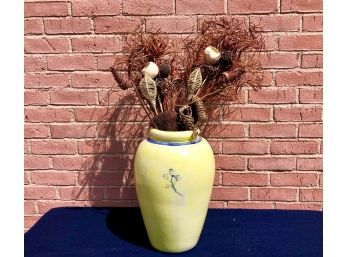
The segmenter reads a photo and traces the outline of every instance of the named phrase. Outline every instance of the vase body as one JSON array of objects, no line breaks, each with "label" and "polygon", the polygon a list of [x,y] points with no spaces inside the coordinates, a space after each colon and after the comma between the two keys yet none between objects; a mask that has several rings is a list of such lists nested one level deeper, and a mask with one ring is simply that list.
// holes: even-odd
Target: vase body
[{"label": "vase body", "polygon": [[149,138],[142,141],[138,147],[134,162],[136,190],[142,215],[149,238],[152,246],[158,250],[166,252],[182,252],[192,249],[197,243],[203,227],[207,212],[213,184],[215,169],[215,162],[213,152],[208,142],[204,138],[200,137],[192,140],[192,131],[180,131],[170,132],[151,129],[149,134]]}]

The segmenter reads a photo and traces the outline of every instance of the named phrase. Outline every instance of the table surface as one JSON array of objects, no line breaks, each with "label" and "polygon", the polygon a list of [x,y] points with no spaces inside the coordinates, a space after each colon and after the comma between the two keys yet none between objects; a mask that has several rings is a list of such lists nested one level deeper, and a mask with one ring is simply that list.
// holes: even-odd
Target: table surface
[{"label": "table surface", "polygon": [[150,246],[139,208],[68,208],[64,207],[50,210],[24,235],[26,257],[60,256],[67,257],[110,257],[117,256],[121,257],[136,256],[146,257],[167,256],[218,257],[222,256],[235,257],[246,257],[250,256],[265,257],[319,257],[323,255],[322,235],[323,221],[322,212],[312,211],[225,209],[209,209],[204,227],[199,241],[196,247],[187,252],[178,254],[168,254],[157,251]]}]

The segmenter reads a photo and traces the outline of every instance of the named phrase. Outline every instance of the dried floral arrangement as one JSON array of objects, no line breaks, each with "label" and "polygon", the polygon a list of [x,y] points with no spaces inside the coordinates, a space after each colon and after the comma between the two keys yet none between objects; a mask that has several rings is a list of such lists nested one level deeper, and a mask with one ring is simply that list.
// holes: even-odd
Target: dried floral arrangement
[{"label": "dried floral arrangement", "polygon": [[[179,40],[179,42],[171,43],[168,37],[159,33],[145,34],[139,29],[134,33],[127,36],[124,51],[127,55],[126,61],[117,59],[111,69],[118,86],[124,90],[133,90],[139,99],[141,105],[150,121],[150,126],[163,130],[170,131],[196,130],[212,119],[215,111],[221,111],[226,104],[237,99],[240,89],[245,86],[249,86],[256,90],[260,88],[263,75],[259,58],[261,52],[264,48],[264,40],[258,27],[254,25],[249,25],[239,20],[232,18],[221,18],[212,20],[206,20],[202,22],[199,33]],[[126,67],[126,72],[122,72],[122,67]]]}]

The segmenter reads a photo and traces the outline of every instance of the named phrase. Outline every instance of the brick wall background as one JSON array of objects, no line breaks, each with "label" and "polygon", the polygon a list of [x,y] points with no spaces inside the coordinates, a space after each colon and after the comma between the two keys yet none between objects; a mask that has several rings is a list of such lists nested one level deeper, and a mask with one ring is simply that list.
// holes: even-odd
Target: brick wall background
[{"label": "brick wall background", "polygon": [[210,207],[225,208],[261,208],[322,210],[322,0],[317,0],[93,0],[25,0],[25,173],[25,229],[30,228],[48,209],[60,206],[137,206],[131,173],[131,162],[135,144],[124,140],[135,133],[144,133],[141,121],[123,106],[127,101],[114,89],[115,83],[109,70],[115,57],[122,57],[122,37],[133,29],[145,18],[145,30],[150,32],[160,28],[174,38],[197,32],[197,25],[201,19],[213,16],[233,16],[263,25],[269,57],[263,56],[262,60],[265,70],[264,88],[259,93],[246,89],[242,92],[241,103],[231,106],[237,110],[224,117],[224,129],[222,133],[213,133],[210,141],[216,154],[216,177]]}]

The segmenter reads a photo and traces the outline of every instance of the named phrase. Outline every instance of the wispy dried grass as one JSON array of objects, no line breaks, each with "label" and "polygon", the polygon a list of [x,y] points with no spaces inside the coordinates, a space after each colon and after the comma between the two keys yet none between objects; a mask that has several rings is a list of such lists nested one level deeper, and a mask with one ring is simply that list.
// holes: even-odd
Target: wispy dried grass
[{"label": "wispy dried grass", "polygon": [[[118,67],[124,66],[124,61],[118,59],[111,69],[120,88],[134,90],[138,97],[152,125],[162,130],[179,130],[192,129],[191,124],[185,127],[185,122],[179,117],[185,117],[188,121],[190,114],[180,114],[180,110],[190,110],[196,128],[214,119],[213,115],[225,110],[226,105],[237,100],[241,88],[247,86],[256,90],[260,89],[263,75],[259,57],[265,46],[264,40],[259,28],[254,25],[248,25],[244,22],[233,18],[217,18],[203,21],[198,34],[180,39],[180,44],[172,44],[167,37],[159,33],[145,34],[141,28],[126,37],[124,51],[127,55],[126,63],[127,71],[124,75]],[[139,83],[142,77],[142,68],[150,61],[156,63],[160,68],[160,76],[155,79],[158,93],[157,102],[161,110],[156,117],[157,111],[146,102],[139,88]],[[220,60],[214,65],[206,64],[204,56],[204,51],[207,46],[213,46],[221,52]],[[187,87],[190,75],[196,68],[200,68],[203,83],[199,87],[195,87],[194,95]],[[161,111],[169,115],[164,115]]]}]

